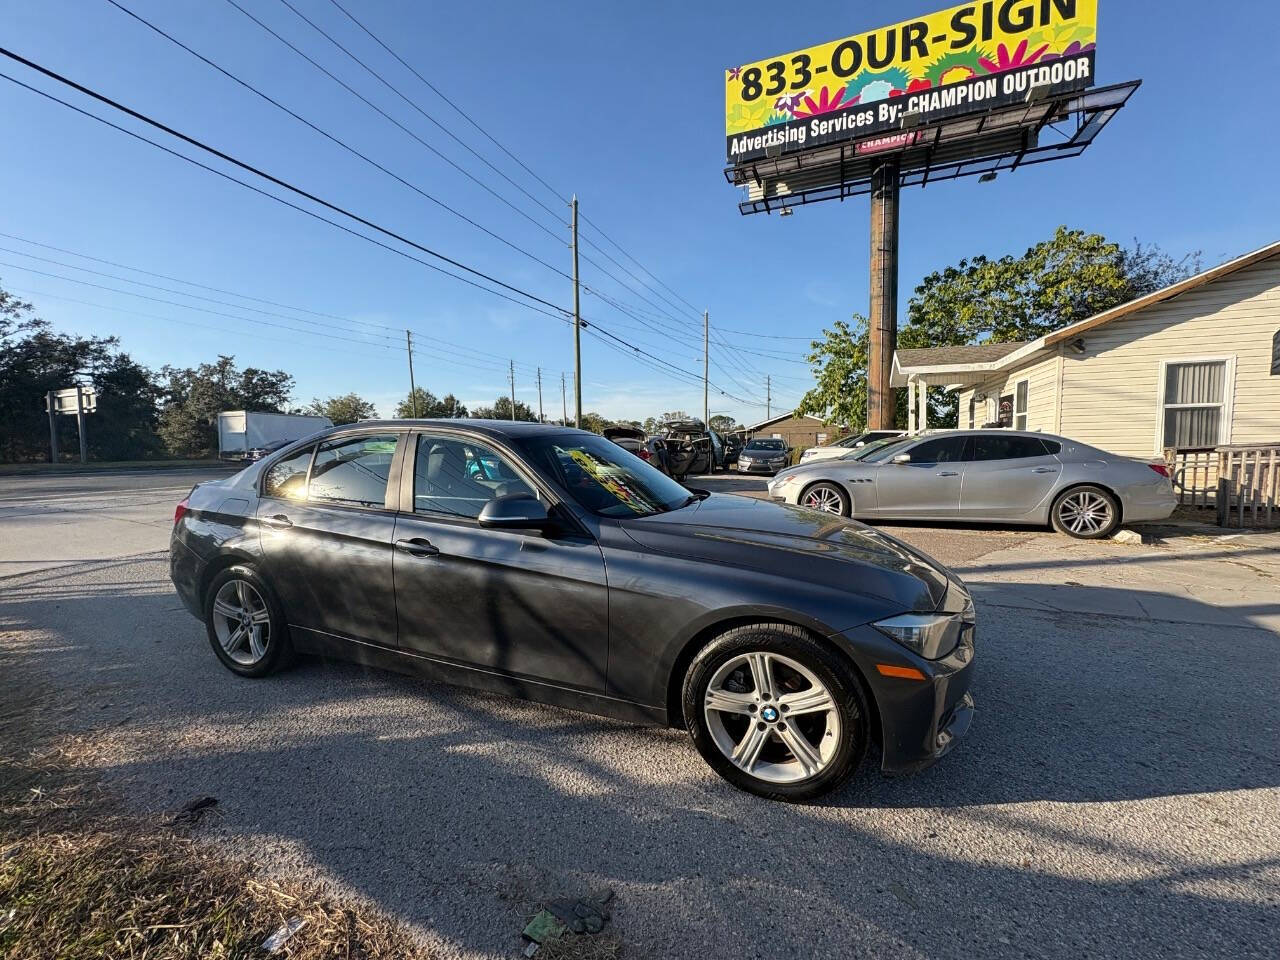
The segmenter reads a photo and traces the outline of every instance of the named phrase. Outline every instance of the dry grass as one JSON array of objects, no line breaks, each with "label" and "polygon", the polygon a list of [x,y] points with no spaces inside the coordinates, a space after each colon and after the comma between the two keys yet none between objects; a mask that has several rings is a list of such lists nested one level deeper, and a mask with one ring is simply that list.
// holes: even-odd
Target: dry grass
[{"label": "dry grass", "polygon": [[360,905],[342,902],[305,885],[260,876],[251,866],[226,858],[163,818],[128,816],[68,762],[67,746],[36,748],[25,704],[9,702],[0,724],[0,959],[25,960],[101,957],[131,960],[267,957],[260,944],[283,923],[300,916],[307,922],[275,956],[306,960],[353,958],[414,960],[428,956],[399,924]]}]

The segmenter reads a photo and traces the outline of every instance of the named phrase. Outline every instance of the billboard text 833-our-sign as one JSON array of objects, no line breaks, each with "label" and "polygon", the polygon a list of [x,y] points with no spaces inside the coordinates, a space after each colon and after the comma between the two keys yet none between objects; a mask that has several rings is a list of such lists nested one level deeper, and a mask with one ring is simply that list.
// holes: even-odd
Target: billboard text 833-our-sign
[{"label": "billboard text 833-our-sign", "polygon": [[921,123],[1023,101],[1032,86],[1045,87],[1050,95],[1074,91],[1093,84],[1098,0],[983,0],[726,71],[726,150],[731,163],[753,159],[779,150],[785,153],[843,141],[859,140],[901,127],[903,113],[916,112]]}]

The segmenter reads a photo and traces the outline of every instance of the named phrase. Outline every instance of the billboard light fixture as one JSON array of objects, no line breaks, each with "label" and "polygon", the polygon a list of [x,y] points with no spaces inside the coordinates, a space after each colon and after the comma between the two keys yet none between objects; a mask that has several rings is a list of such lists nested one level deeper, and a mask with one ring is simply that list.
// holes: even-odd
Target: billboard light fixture
[{"label": "billboard light fixture", "polygon": [[900,122],[901,129],[910,129],[920,125],[922,118],[922,111],[916,110],[903,112]]},{"label": "billboard light fixture", "polygon": [[792,216],[794,214],[794,210],[789,207],[785,207],[779,211],[779,216],[784,217]]},{"label": "billboard light fixture", "polygon": [[781,156],[782,152],[782,143],[775,143],[766,146],[764,149],[766,157],[773,158]]},{"label": "billboard light fixture", "polygon": [[978,182],[981,183],[988,183],[997,179],[997,172],[994,170],[989,170],[980,176]]},{"label": "billboard light fixture", "polygon": [[1040,83],[1033,83],[1028,89],[1026,96],[1026,103],[1033,103],[1045,99],[1049,96],[1052,87],[1051,83],[1044,82]]}]

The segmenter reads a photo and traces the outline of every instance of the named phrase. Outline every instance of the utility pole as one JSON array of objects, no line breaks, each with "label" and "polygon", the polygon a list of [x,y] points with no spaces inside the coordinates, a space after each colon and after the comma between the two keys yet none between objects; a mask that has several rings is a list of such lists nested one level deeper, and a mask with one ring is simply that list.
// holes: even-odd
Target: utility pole
[{"label": "utility pole", "polygon": [[512,359],[509,363],[509,379],[511,391],[511,420],[515,422],[516,418],[515,383],[514,378],[514,362]]},{"label": "utility pole", "polygon": [[891,381],[892,358],[896,345],[898,254],[899,164],[895,157],[879,162],[872,174],[870,249],[871,254],[870,271],[869,352],[867,425],[869,429],[892,429],[895,421],[895,399]]},{"label": "utility pole", "polygon": [[539,423],[546,422],[543,413],[542,383],[540,366],[537,369],[537,380],[539,411]]},{"label": "utility pole", "polygon": [[413,359],[411,335],[411,331],[406,328],[406,339],[408,355],[408,363],[411,389],[410,394],[410,404],[413,418],[416,419],[418,415],[417,399],[413,368]]},{"label": "utility pole", "polygon": [[578,247],[578,202],[575,193],[571,200],[572,216],[571,228],[572,234],[573,315],[575,374],[574,378],[575,390],[575,426],[581,429],[582,408],[581,385],[581,361],[580,338],[581,321],[580,312],[579,258]]},{"label": "utility pole", "polygon": [[703,421],[705,426],[709,431],[709,399],[708,395],[709,373],[709,312],[704,310],[704,399],[703,410],[704,414]]},{"label": "utility pole", "polygon": [[567,427],[567,410],[566,387],[565,375],[562,371],[561,377],[562,397],[562,425]]},{"label": "utility pole", "polygon": [[766,420],[771,419],[771,379],[770,375],[766,375]]}]

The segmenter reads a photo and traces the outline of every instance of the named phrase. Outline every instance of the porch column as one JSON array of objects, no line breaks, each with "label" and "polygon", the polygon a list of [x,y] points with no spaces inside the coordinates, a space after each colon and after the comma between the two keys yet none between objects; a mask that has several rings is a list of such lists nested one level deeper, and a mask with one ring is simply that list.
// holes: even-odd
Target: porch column
[{"label": "porch column", "polygon": [[919,431],[925,431],[928,427],[927,383],[923,378],[918,381],[918,396],[917,405],[918,411],[916,419]]},{"label": "porch column", "polygon": [[907,404],[908,426],[908,433],[912,434],[916,433],[915,378],[909,378],[907,385]]}]

